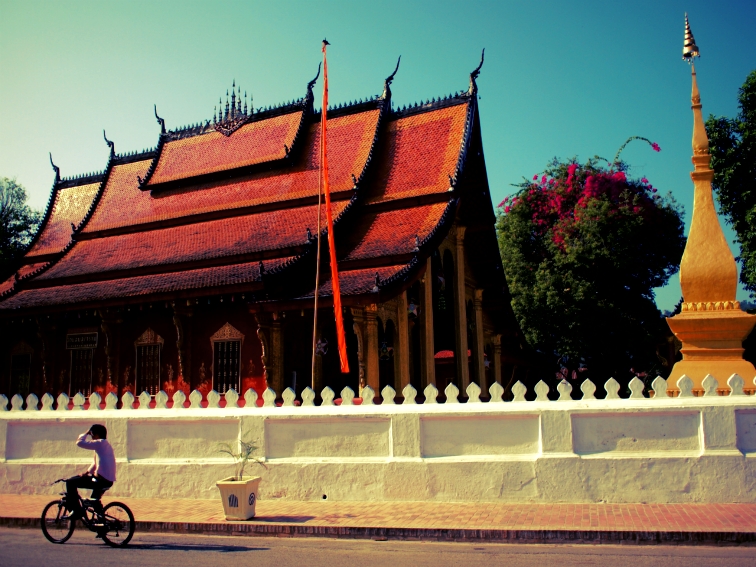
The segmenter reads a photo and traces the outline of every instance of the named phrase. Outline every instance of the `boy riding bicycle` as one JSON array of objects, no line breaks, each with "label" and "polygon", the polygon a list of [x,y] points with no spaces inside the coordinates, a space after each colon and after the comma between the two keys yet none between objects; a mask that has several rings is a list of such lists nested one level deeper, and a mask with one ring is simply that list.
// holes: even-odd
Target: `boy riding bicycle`
[{"label": "boy riding bicycle", "polygon": [[[116,464],[113,449],[107,439],[107,430],[105,426],[100,424],[95,424],[86,432],[80,435],[76,443],[78,447],[94,451],[93,462],[84,474],[70,478],[66,481],[67,495],[66,499],[73,519],[81,518],[82,511],[79,505],[78,488],[88,489],[92,490],[91,498],[96,500],[100,499],[104,492],[112,486],[116,479]],[[88,436],[92,440],[87,440]]]}]

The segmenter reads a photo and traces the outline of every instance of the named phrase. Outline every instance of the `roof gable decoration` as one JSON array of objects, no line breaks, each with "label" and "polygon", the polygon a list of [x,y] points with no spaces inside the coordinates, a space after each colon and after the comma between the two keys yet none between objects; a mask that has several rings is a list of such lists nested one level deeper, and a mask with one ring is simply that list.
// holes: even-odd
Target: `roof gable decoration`
[{"label": "roof gable decoration", "polygon": [[210,338],[211,342],[222,341],[236,340],[243,341],[244,335],[238,330],[229,323],[227,322],[215,333]]},{"label": "roof gable decoration", "polygon": [[134,342],[135,346],[154,345],[158,344],[162,346],[164,343],[164,339],[156,333],[151,328],[147,328],[147,330]]},{"label": "roof gable decoration", "polygon": [[215,130],[228,137],[235,131],[245,124],[253,114],[252,97],[250,97],[248,107],[247,94],[246,90],[244,93],[244,103],[242,107],[241,88],[236,85],[234,80],[232,84],[230,104],[228,90],[226,92],[225,112],[224,112],[221,98],[220,97],[218,107],[214,107],[212,124]]}]

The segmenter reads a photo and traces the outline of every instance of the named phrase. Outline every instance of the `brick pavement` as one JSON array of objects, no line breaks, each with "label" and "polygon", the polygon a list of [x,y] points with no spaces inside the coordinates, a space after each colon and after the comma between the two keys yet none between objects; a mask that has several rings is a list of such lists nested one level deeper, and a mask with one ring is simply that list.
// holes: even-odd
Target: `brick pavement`
[{"label": "brick pavement", "polygon": [[[473,539],[523,541],[567,540],[580,541],[674,541],[684,543],[756,542],[756,504],[553,504],[394,502],[324,502],[258,501],[256,518],[247,522],[226,522],[220,500],[170,500],[117,498],[131,506],[141,531],[185,531],[258,535],[302,535],[344,537],[385,537],[403,539]],[[0,524],[34,526],[45,504],[53,498],[49,495],[0,494]],[[104,497],[105,502],[116,499]]]}]

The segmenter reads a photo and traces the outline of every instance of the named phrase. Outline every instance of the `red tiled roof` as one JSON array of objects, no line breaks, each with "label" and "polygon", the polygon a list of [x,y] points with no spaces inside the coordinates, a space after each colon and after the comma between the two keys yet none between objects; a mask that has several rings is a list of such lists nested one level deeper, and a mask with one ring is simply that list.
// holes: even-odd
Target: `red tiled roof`
[{"label": "red tiled roof", "polygon": [[[255,282],[259,276],[259,264],[255,262],[153,275],[142,276],[87,283],[65,285],[49,288],[23,290],[6,300],[0,303],[0,309],[13,309],[19,307],[31,308],[65,304],[82,303],[193,289],[201,289]],[[264,262],[267,269],[273,269],[291,259],[289,257]]]},{"label": "red tiled roof", "polygon": [[468,104],[459,104],[453,106],[400,118],[389,124],[373,186],[374,190],[371,202],[378,202],[414,196],[445,192],[450,188],[449,177],[454,175],[462,146],[468,108]]},{"label": "red tiled roof", "polygon": [[247,166],[284,158],[286,154],[284,145],[291,147],[300,123],[304,118],[302,110],[246,124],[228,137],[215,131],[209,133],[165,143],[154,172],[148,183],[147,187],[162,183]]},{"label": "red tiled roof", "polygon": [[[371,292],[375,285],[375,274],[378,273],[381,281],[382,281],[394,275],[405,267],[404,265],[394,265],[375,268],[352,270],[346,270],[339,273],[340,290],[342,295],[356,295]],[[321,283],[319,294],[320,297],[325,297],[333,295],[332,283],[330,276],[330,271],[325,275],[328,279]],[[305,299],[314,297],[314,292],[311,291],[300,298]]]},{"label": "red tiled roof", "polygon": [[[174,189],[154,194],[138,189],[137,175],[144,176],[149,166],[149,160],[114,167],[97,209],[85,228],[85,232],[97,231],[208,212],[283,201],[317,195],[319,172],[319,123],[310,126],[307,133],[302,163],[294,167],[236,178],[232,180],[211,182],[184,189]],[[379,117],[379,109],[329,119],[329,178],[332,192],[350,190],[353,185],[351,175],[359,176],[362,172],[369,155]]]},{"label": "red tiled roof", "polygon": [[71,224],[80,224],[90,207],[100,185],[99,183],[92,183],[58,190],[49,220],[42,228],[42,232],[35,243],[26,255],[27,257],[60,252],[69,243],[72,231]]},{"label": "red tiled roof", "polygon": [[[37,279],[45,280],[118,270],[125,270],[148,266],[205,260],[285,248],[304,244],[306,240],[306,229],[310,228],[315,234],[317,223],[317,206],[300,207],[220,219],[154,230],[79,241],[58,263]],[[339,201],[331,203],[334,216],[340,215],[349,201]]]},{"label": "red tiled roof", "polygon": [[421,243],[438,224],[448,203],[438,203],[406,209],[402,209],[364,215],[360,220],[360,226],[357,230],[361,235],[359,242],[343,260],[355,260],[400,254],[411,253],[415,247],[415,237],[419,236]]}]

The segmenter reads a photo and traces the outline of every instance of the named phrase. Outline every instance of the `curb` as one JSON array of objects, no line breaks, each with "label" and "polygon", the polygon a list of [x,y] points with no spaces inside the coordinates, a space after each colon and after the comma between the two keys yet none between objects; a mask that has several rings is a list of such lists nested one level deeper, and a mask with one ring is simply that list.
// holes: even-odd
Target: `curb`
[{"label": "curb", "polygon": [[[756,543],[756,532],[651,531],[571,530],[508,529],[401,528],[322,526],[309,526],[272,523],[268,524],[242,522],[206,523],[136,521],[136,531],[144,533],[165,533],[244,536],[253,537],[311,537],[357,539],[458,542],[523,543],[645,544],[731,545]],[[0,518],[0,526],[20,528],[39,528],[39,518]]]}]

